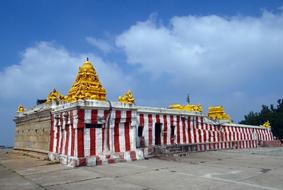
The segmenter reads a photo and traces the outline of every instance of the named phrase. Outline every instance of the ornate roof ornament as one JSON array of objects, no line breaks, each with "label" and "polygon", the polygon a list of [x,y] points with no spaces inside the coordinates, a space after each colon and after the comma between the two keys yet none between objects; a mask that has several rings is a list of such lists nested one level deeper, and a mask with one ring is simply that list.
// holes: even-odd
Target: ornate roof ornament
[{"label": "ornate roof ornament", "polygon": [[135,100],[131,91],[132,90],[128,90],[123,96],[119,96],[118,100],[120,100],[118,101],[122,103],[133,104]]},{"label": "ornate roof ornament", "polygon": [[17,112],[24,112],[24,108],[22,104],[21,103],[18,107]]},{"label": "ornate roof ornament", "polygon": [[96,100],[105,101],[106,99],[106,91],[101,84],[97,75],[95,69],[92,64],[87,58],[86,60],[80,68],[75,81],[69,91],[65,99],[66,102],[71,102],[79,100]]},{"label": "ornate roof ornament", "polygon": [[64,95],[63,95],[54,88],[49,94],[47,98],[47,101],[45,102],[49,103],[55,101],[59,102],[60,101],[64,101],[65,99]]},{"label": "ornate roof ornament", "polygon": [[224,112],[224,107],[222,106],[212,106],[208,108],[208,117],[213,120],[227,120],[231,121],[231,119],[229,115]]},{"label": "ornate roof ornament", "polygon": [[263,124],[261,125],[266,128],[271,128],[271,126],[269,120],[268,120]]},{"label": "ornate roof ornament", "polygon": [[190,112],[202,112],[202,106],[200,105],[186,104],[188,105],[175,104],[171,104],[169,107],[170,109],[179,110]]}]

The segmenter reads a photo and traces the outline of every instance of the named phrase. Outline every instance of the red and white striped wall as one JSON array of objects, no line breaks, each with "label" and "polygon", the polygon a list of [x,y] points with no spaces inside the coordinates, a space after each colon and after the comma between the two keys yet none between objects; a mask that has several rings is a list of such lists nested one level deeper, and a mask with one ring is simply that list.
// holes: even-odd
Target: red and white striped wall
[{"label": "red and white striped wall", "polygon": [[[50,146],[50,159],[61,159],[61,162],[71,165],[81,165],[88,164],[95,165],[92,160],[97,160],[96,164],[108,162],[111,163],[117,158],[120,160],[132,160],[141,159],[142,157],[139,150],[136,150],[136,131],[135,126],[132,125],[132,119],[135,114],[132,110],[120,109],[122,110],[113,110],[111,113],[110,120],[108,123],[109,110],[97,109],[77,109],[79,110],[74,110],[51,114]],[[85,124],[96,124],[98,123],[102,124],[102,128],[86,128]]]},{"label": "red and white striped wall", "polygon": [[59,155],[63,155],[71,157],[78,157],[78,153],[81,153],[81,149],[79,152],[78,149],[78,145],[80,145],[81,141],[78,142],[79,138],[78,127],[78,114],[77,110],[70,110],[72,111],[68,111],[55,114],[53,112],[51,115],[51,119],[50,140],[50,155],[52,160],[57,158],[54,158]]},{"label": "red and white striped wall", "polygon": [[85,128],[84,131],[84,156],[88,157],[100,154],[107,152],[123,152],[132,151],[136,149],[135,132],[135,128],[131,124],[133,111],[129,110],[114,110],[111,114],[111,118],[113,119],[112,124],[108,127],[106,122],[109,112],[108,110],[85,110],[84,117],[84,122],[93,124],[96,123],[98,118],[102,118],[104,122],[102,128],[93,128],[89,129]]},{"label": "red and white striped wall", "polygon": [[[236,124],[227,124],[217,125],[206,117],[202,115],[191,115],[177,112],[173,112],[161,110],[151,110],[151,112],[144,112],[130,107],[126,108],[120,105],[120,107],[114,107],[110,110],[109,107],[96,107],[78,108],[77,106],[59,109],[51,113],[50,148],[50,152],[49,156],[51,160],[60,160],[62,163],[73,166],[88,165],[95,165],[140,159],[143,159],[145,148],[157,145],[165,145],[184,144],[195,145],[195,151],[200,151],[224,149],[237,148],[252,148],[257,147],[259,141],[267,141],[274,140],[271,131],[262,127]],[[141,138],[138,134],[139,128],[143,128]],[[140,140],[143,139],[143,144]]]},{"label": "red and white striped wall", "polygon": [[[236,148],[252,148],[257,146],[257,141],[266,141],[273,140],[272,134],[270,130],[260,127],[239,125],[235,124],[227,125],[214,125],[213,122],[203,116],[170,114],[145,113],[138,113],[138,127],[143,128],[143,137],[145,146],[154,146],[159,144],[163,145],[182,144],[196,144],[196,151]],[[161,124],[160,141],[156,141],[155,138],[160,138],[154,133],[156,132],[155,128],[156,124]],[[139,141],[140,137],[137,137],[137,141]]]}]

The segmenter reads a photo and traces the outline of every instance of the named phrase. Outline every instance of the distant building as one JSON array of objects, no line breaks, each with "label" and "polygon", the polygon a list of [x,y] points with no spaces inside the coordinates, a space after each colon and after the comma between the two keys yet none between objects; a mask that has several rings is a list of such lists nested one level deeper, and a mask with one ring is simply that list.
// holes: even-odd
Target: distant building
[{"label": "distant building", "polygon": [[167,108],[162,108],[138,106],[134,103],[134,98],[131,91],[118,98],[119,102],[111,102],[106,99],[106,91],[101,84],[94,68],[90,61],[86,60],[80,68],[77,76],[66,97],[60,93],[55,89],[48,95],[47,100],[40,100],[36,106],[26,110],[20,105],[15,119],[16,125],[15,149],[48,153],[51,160],[60,160],[60,162],[71,166],[90,165],[96,165],[106,163],[112,163],[118,161],[144,159],[150,149],[155,146],[166,145],[191,145],[195,151],[200,151],[224,149],[239,148],[252,148],[257,147],[259,141],[266,141],[273,140],[273,136],[270,129],[262,126],[250,126],[231,123],[230,116],[224,112],[224,108],[220,106],[210,107],[208,115],[203,114],[201,105],[184,105],[174,104]]}]

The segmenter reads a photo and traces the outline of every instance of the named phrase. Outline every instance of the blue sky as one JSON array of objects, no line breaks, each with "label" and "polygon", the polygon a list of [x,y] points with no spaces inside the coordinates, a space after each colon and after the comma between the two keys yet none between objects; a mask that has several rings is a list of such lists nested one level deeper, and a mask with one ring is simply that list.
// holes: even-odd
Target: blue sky
[{"label": "blue sky", "polygon": [[226,1],[222,0],[192,1],[118,1],[31,1],[0,1],[0,75],[1,86],[0,99],[0,144],[13,145],[15,126],[12,120],[19,103],[23,103],[27,107],[34,105],[37,98],[46,98],[47,94],[55,87],[62,93],[66,94],[74,79],[79,66],[83,61],[85,57],[89,57],[97,69],[101,82],[106,87],[108,99],[116,101],[117,97],[130,88],[134,94],[137,104],[142,105],[167,107],[171,103],[185,103],[186,95],[190,94],[192,103],[202,104],[206,112],[208,105],[223,105],[228,114],[236,121],[241,120],[246,113],[252,110],[257,111],[262,104],[271,104],[282,97],[283,89],[282,77],[283,65],[283,1]]}]

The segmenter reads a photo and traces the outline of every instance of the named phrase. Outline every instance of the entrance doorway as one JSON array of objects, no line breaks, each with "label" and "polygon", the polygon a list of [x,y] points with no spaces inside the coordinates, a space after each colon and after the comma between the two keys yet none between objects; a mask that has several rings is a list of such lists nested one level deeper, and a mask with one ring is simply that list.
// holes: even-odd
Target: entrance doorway
[{"label": "entrance doorway", "polygon": [[161,128],[162,124],[160,123],[155,123],[155,145],[161,145]]},{"label": "entrance doorway", "polygon": [[170,135],[171,133],[170,138],[170,143],[173,144],[174,144],[175,138],[175,126],[171,125],[171,128]]}]

